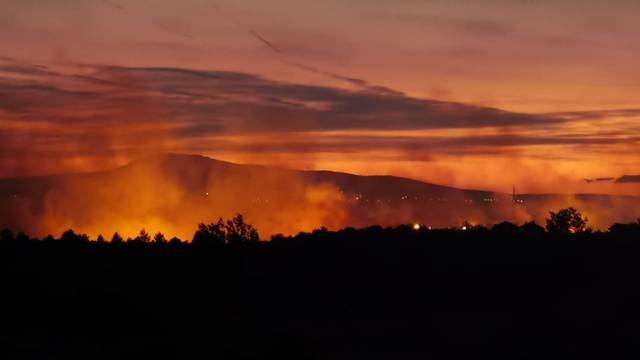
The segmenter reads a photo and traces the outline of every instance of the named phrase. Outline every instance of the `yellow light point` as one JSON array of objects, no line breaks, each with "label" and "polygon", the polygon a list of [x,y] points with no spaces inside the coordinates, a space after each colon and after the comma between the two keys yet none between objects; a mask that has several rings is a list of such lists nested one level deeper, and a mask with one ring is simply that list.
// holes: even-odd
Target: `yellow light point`
[{"label": "yellow light point", "polygon": [[414,231],[415,230],[419,230],[420,229],[420,225],[417,223],[416,222],[413,226]]},{"label": "yellow light point", "polygon": [[467,226],[465,225],[464,227],[463,225],[461,229],[464,231],[468,230],[467,229]]}]

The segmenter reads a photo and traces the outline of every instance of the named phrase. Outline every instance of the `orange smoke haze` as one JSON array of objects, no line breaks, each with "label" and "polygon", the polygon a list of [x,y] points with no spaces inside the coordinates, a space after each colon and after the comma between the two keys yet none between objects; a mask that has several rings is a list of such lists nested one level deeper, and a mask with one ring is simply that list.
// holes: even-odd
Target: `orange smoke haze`
[{"label": "orange smoke haze", "polygon": [[638,199],[633,197],[610,197],[558,196],[540,197],[523,195],[524,203],[513,204],[509,193],[469,192],[417,183],[409,180],[385,177],[360,177],[336,173],[302,172],[280,168],[231,164],[199,156],[163,155],[143,159],[112,171],[89,174],[42,178],[6,179],[0,184],[3,196],[10,198],[0,209],[1,220],[0,227],[7,226],[17,231],[24,230],[35,236],[56,235],[70,228],[94,237],[101,233],[109,238],[114,231],[133,238],[143,227],[149,232],[159,231],[170,237],[175,236],[188,240],[192,237],[196,224],[202,222],[214,222],[218,217],[229,218],[240,212],[259,230],[264,239],[277,233],[291,234],[325,227],[337,229],[349,226],[359,227],[371,225],[393,226],[416,222],[436,227],[457,226],[466,220],[474,224],[490,225],[506,220],[521,223],[533,220],[543,224],[548,211],[575,205],[589,217],[594,228],[605,229],[616,221],[632,221],[640,215],[637,211]]},{"label": "orange smoke haze", "polygon": [[[150,232],[160,231],[168,235],[190,240],[198,222],[215,222],[218,217],[230,218],[239,212],[246,216],[247,221],[257,226],[263,236],[281,232],[290,234],[326,225],[334,228],[344,224],[345,212],[339,205],[342,196],[333,186],[323,184],[305,185],[295,172],[255,168],[245,172],[211,172],[200,166],[203,158],[185,157],[164,162],[162,158],[155,157],[140,161],[112,172],[58,178],[53,181],[55,185],[45,191],[41,199],[15,199],[4,215],[14,229],[23,229],[34,235],[58,234],[69,228],[95,236],[102,234],[109,236],[115,232],[133,237],[143,228]],[[24,187],[38,188],[37,184],[25,184]]]}]

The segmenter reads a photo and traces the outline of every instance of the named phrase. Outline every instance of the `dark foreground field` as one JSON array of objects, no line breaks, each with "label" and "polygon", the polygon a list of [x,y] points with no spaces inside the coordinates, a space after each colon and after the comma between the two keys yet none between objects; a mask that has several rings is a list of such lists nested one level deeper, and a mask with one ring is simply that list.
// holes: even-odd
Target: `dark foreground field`
[{"label": "dark foreground field", "polygon": [[184,244],[109,243],[52,241],[5,241],[0,244],[1,315],[0,350],[2,359],[117,359],[121,358],[232,359],[478,359],[532,359],[596,357],[606,359],[638,358],[640,354],[640,298],[638,294],[640,239],[634,240],[636,234],[597,234],[560,237],[539,234],[476,232],[389,230],[373,229],[332,233],[321,232],[296,238],[231,246],[194,247]]}]

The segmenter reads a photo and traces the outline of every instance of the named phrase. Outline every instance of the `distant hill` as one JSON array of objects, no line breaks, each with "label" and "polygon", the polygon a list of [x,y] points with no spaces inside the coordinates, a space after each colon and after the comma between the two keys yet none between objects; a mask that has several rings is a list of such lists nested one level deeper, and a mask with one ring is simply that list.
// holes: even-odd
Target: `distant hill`
[{"label": "distant hill", "polygon": [[241,165],[196,155],[164,154],[134,161],[127,165],[113,170],[86,174],[0,179],[0,226],[31,232],[35,235],[59,232],[69,227],[94,234],[115,231],[133,233],[143,227],[188,237],[198,221],[208,221],[240,212],[266,234],[278,232],[293,233],[326,225],[333,228],[346,226],[387,225],[415,222],[440,227],[457,225],[466,220],[488,224],[508,220],[519,222],[530,220],[542,221],[549,211],[566,206],[576,206],[606,226],[613,221],[635,220],[640,202],[638,197],[603,195],[519,195],[513,200],[511,194],[448,187],[395,176],[363,176],[331,171],[305,171],[255,165]]},{"label": "distant hill", "polygon": [[431,184],[416,180],[393,176],[364,176],[332,171],[304,171],[258,165],[242,165],[197,155],[163,154],[134,161],[122,167],[112,170],[93,173],[53,176],[8,178],[0,179],[0,193],[3,197],[14,196],[36,198],[57,187],[73,181],[95,181],[106,185],[123,177],[139,177],[152,172],[177,183],[186,191],[199,194],[207,191],[207,186],[215,179],[237,178],[254,179],[257,183],[264,174],[277,177],[302,179],[309,184],[331,184],[336,186],[346,195],[366,200],[380,200],[391,201],[402,200],[431,199],[435,201],[444,201],[455,198],[481,199],[491,197],[494,193],[486,191],[459,189],[442,185]]},{"label": "distant hill", "polygon": [[311,184],[328,183],[334,184],[344,192],[350,194],[360,194],[368,198],[398,199],[404,195],[410,194],[414,196],[429,197],[441,197],[466,195],[471,198],[490,196],[493,192],[474,190],[459,189],[442,185],[438,185],[401,177],[391,176],[365,176],[333,171],[315,171],[297,170],[259,165],[247,165],[228,162],[197,155],[169,154],[164,154],[133,162],[112,172],[116,174],[124,172],[142,172],[145,168],[158,166],[167,176],[174,177],[186,187],[200,192],[204,187],[207,179],[214,177],[225,178],[230,176],[247,178],[268,173],[286,177],[301,177]]}]

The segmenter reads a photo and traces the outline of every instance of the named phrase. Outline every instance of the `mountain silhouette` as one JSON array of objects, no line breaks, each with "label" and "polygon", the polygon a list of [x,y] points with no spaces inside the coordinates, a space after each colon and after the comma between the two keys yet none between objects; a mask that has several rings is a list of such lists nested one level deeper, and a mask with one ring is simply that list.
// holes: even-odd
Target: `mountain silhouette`
[{"label": "mountain silhouette", "polygon": [[360,194],[363,198],[396,199],[408,194],[415,196],[442,198],[449,196],[466,196],[470,198],[479,198],[491,196],[492,192],[477,190],[460,189],[396,176],[370,176],[356,175],[342,172],[297,170],[260,165],[251,165],[237,164],[198,155],[191,155],[168,153],[134,161],[129,164],[114,171],[115,175],[124,172],[143,172],[145,168],[154,167],[161,169],[166,176],[172,177],[186,188],[196,192],[206,191],[207,181],[212,178],[241,177],[248,178],[261,175],[267,172],[272,173],[285,177],[301,177],[310,184],[329,183],[335,185],[346,194]]},{"label": "mountain silhouette", "polygon": [[220,216],[228,217],[235,213],[246,213],[251,222],[268,232],[296,232],[326,225],[332,227],[382,225],[416,222],[441,227],[455,225],[467,220],[488,224],[509,220],[518,222],[544,219],[548,211],[570,205],[577,206],[589,214],[605,209],[611,218],[597,216],[607,228],[606,221],[633,221],[638,215],[626,209],[638,209],[638,197],[606,195],[550,195],[522,194],[513,199],[512,194],[449,187],[396,176],[364,176],[332,171],[306,171],[259,165],[242,165],[197,155],[162,154],[137,160],[116,169],[94,173],[0,179],[0,198],[5,199],[0,206],[0,227],[29,230],[37,225],[36,235],[60,230],[50,224],[90,231],[105,223],[124,224],[131,219],[142,228],[146,222],[154,222],[161,226],[181,221],[179,229],[192,229],[196,222],[213,220]]}]

